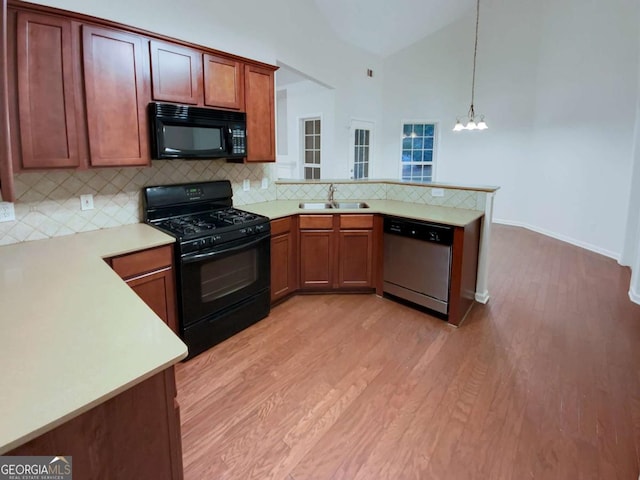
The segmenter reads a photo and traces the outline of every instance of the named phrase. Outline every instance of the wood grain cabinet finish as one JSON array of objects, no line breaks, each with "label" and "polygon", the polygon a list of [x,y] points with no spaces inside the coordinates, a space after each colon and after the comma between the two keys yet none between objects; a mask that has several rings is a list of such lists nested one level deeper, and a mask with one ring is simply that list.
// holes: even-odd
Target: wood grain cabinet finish
[{"label": "wood grain cabinet finish", "polygon": [[374,236],[374,214],[342,214],[340,215],[300,215],[300,286],[301,290],[371,289],[375,287],[376,257],[374,250],[376,244]]},{"label": "wood grain cabinet finish", "polygon": [[71,21],[60,17],[28,12],[18,12],[16,22],[17,73],[19,130],[21,149],[21,167],[25,169],[33,169],[79,167],[78,140],[75,99],[74,94],[75,82],[73,66],[72,31]]},{"label": "wood grain cabinet finish", "polygon": [[298,287],[298,259],[297,236],[297,216],[292,216],[271,221],[271,302],[274,303],[294,293]]},{"label": "wood grain cabinet finish", "polygon": [[52,430],[11,451],[7,455],[51,456],[57,451],[73,457],[73,477],[80,479],[142,479],[183,480],[182,445],[178,404],[176,400],[175,368],[171,367]]},{"label": "wood grain cabinet finish", "polygon": [[339,239],[338,288],[344,288],[354,287],[361,288],[373,288],[373,229],[365,230],[339,230]]},{"label": "wood grain cabinet finish", "polygon": [[15,201],[15,186],[13,176],[13,164],[12,151],[10,145],[10,133],[8,112],[9,108],[8,79],[7,46],[7,0],[0,0],[0,111],[0,195],[3,200],[12,202]]},{"label": "wood grain cabinet finish", "polygon": [[245,105],[247,120],[247,162],[275,162],[275,119],[274,96],[274,69],[270,69],[251,65],[245,65]]},{"label": "wood grain cabinet finish", "polygon": [[203,54],[204,68],[204,103],[206,106],[238,110],[243,110],[245,106],[244,99],[244,64],[236,60],[217,55],[207,54]]},{"label": "wood grain cabinet finish", "polygon": [[145,112],[149,95],[146,87],[143,50],[144,38],[140,36],[113,30],[84,25],[82,29],[84,82],[86,99],[87,123],[89,138],[90,162],[92,166],[146,166],[150,164],[146,116]]},{"label": "wood grain cabinet finish", "polygon": [[169,245],[111,258],[108,262],[114,270],[138,295],[173,331],[177,333],[176,296],[173,263],[173,247]]},{"label": "wood grain cabinet finish", "polygon": [[154,100],[186,104],[197,105],[202,103],[202,53],[197,50],[166,42],[151,40],[150,45],[152,87],[152,95]]}]

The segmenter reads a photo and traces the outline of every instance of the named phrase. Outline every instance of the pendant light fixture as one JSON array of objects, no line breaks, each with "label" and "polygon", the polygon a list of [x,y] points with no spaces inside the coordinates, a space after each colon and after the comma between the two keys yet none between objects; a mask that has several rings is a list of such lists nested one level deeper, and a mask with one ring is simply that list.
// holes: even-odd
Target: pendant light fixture
[{"label": "pendant light fixture", "polygon": [[453,131],[472,130],[486,130],[488,127],[484,120],[484,115],[476,115],[474,108],[475,82],[476,64],[477,55],[478,37],[479,18],[480,0],[477,0],[476,17],[475,40],[473,62],[472,84],[471,95],[471,103],[466,120],[466,124],[461,123],[460,118],[457,118]]}]

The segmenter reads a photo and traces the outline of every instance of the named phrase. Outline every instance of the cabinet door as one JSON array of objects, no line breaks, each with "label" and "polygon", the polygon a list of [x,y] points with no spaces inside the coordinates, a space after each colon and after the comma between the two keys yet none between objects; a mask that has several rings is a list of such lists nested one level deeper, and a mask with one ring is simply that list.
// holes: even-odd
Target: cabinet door
[{"label": "cabinet door", "polygon": [[222,57],[209,54],[204,54],[204,102],[207,106],[241,110],[244,108],[243,70],[243,64],[237,61]]},{"label": "cabinet door", "polygon": [[332,230],[314,231],[300,231],[300,285],[302,289],[314,289],[318,288],[325,289],[333,287],[333,264],[334,260],[333,251],[334,236]]},{"label": "cabinet door", "polygon": [[176,295],[173,268],[173,249],[171,245],[167,245],[127,254],[112,258],[108,262],[116,273],[127,282],[127,283],[157,315],[165,321],[173,331],[177,333]]},{"label": "cabinet door", "polygon": [[145,110],[149,96],[144,75],[143,39],[135,35],[89,26],[83,26],[83,60],[90,156],[90,163],[94,166],[144,166],[149,164],[147,129]]},{"label": "cabinet door", "polygon": [[17,56],[19,115],[19,124],[22,159],[22,169],[45,168],[77,167],[79,162],[74,89],[75,83],[73,69],[71,22],[63,18],[33,13],[17,12]]},{"label": "cabinet door", "polygon": [[177,333],[175,295],[175,289],[173,277],[173,271],[169,266],[167,268],[127,280],[127,283],[148,306],[175,332]]},{"label": "cabinet door", "polygon": [[347,288],[351,287],[364,288],[369,288],[374,286],[373,281],[373,230],[341,230],[339,233],[339,250],[338,283],[340,288]]},{"label": "cabinet door", "polygon": [[150,41],[150,47],[152,82],[152,94],[154,100],[196,105],[202,102],[202,54],[196,50],[168,43],[156,41]]},{"label": "cabinet door", "polygon": [[274,74],[272,70],[255,66],[245,65],[245,99],[247,122],[247,162],[275,162],[275,120],[274,97]]}]

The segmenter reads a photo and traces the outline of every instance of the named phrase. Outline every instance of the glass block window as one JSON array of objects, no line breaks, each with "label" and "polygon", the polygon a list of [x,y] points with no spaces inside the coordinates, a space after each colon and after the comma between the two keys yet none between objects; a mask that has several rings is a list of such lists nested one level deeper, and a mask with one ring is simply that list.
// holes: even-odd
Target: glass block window
[{"label": "glass block window", "polygon": [[318,118],[302,120],[303,128],[303,147],[304,169],[304,178],[308,180],[311,179],[320,179],[321,165],[321,120]]},{"label": "glass block window", "polygon": [[401,179],[407,181],[427,183],[432,181],[433,174],[434,152],[435,124],[429,123],[403,123],[401,174]]},{"label": "glass block window", "polygon": [[370,143],[370,130],[366,129],[355,129],[354,148],[354,164],[353,177],[356,179],[365,179],[369,178],[369,165]]}]

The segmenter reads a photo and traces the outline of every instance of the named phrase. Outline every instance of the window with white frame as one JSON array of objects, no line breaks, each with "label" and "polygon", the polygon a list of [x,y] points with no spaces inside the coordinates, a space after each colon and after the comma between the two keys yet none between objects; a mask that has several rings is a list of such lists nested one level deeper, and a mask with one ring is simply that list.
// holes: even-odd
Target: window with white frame
[{"label": "window with white frame", "polygon": [[369,178],[370,134],[370,129],[364,129],[356,128],[354,131],[354,158],[353,179],[365,179]]},{"label": "window with white frame", "polygon": [[303,143],[304,173],[304,179],[320,179],[321,167],[321,122],[320,118],[302,119]]},{"label": "window with white frame", "polygon": [[401,179],[406,181],[426,183],[431,182],[433,178],[434,162],[434,144],[436,124],[432,123],[413,122],[403,122],[402,147],[401,172]]}]

